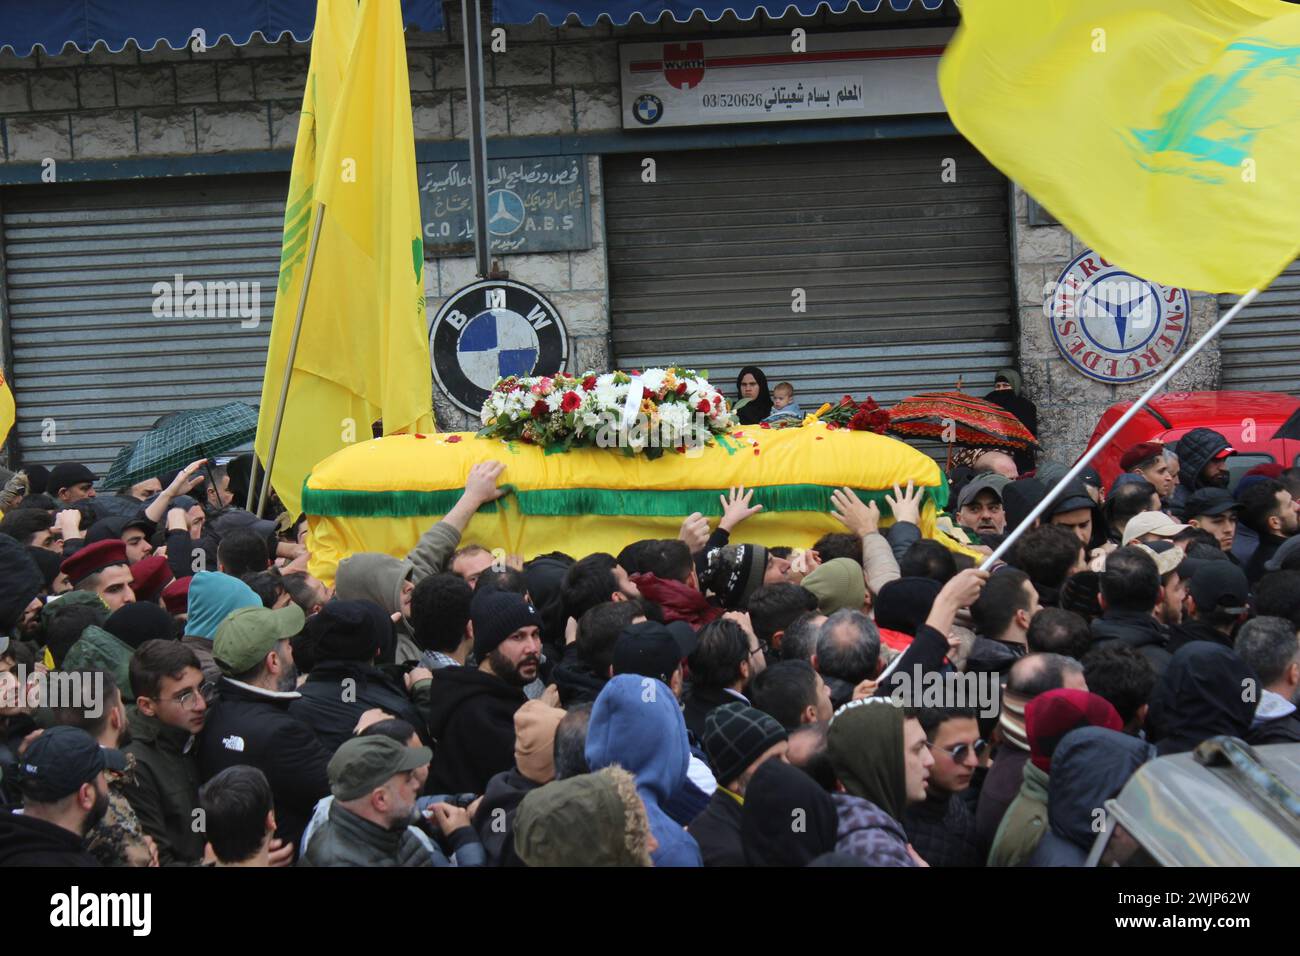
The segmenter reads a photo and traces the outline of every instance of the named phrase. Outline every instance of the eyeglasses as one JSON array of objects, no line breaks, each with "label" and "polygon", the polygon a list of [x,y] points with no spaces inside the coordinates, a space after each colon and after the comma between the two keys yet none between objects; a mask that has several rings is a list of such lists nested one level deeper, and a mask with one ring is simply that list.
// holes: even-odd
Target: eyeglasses
[{"label": "eyeglasses", "polygon": [[927,746],[933,750],[937,750],[946,754],[956,763],[962,763],[967,755],[968,750],[972,751],[978,760],[988,747],[988,742],[982,739],[978,739],[972,744],[961,743],[950,749],[940,748],[927,740]]},{"label": "eyeglasses", "polygon": [[208,681],[194,690],[189,690],[174,698],[154,698],[160,701],[164,700],[179,704],[184,710],[194,710],[197,706],[200,694],[205,702],[210,699],[216,688],[216,683]]}]

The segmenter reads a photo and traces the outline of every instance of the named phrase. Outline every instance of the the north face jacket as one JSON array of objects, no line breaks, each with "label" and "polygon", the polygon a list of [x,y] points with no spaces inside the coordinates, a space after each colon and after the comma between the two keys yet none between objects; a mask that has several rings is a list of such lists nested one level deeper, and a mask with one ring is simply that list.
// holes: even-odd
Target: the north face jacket
[{"label": "the north face jacket", "polygon": [[295,692],[277,693],[223,677],[219,701],[211,706],[197,749],[201,778],[205,782],[229,767],[242,764],[258,768],[265,774],[273,792],[278,837],[297,846],[317,801],[330,793],[327,766],[332,754],[320,742],[312,729],[290,714],[290,705],[302,696]]}]

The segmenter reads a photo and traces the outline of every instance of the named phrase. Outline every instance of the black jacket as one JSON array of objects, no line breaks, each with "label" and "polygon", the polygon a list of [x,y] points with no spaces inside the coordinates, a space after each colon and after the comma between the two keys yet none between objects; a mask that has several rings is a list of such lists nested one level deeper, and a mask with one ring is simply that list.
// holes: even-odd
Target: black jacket
[{"label": "black jacket", "polygon": [[746,865],[741,832],[743,805],[720,787],[713,794],[706,808],[688,827],[688,831],[699,845],[705,867],[741,867]]},{"label": "black jacket", "polygon": [[259,768],[267,777],[273,793],[278,837],[297,846],[317,801],[331,792],[326,768],[332,754],[320,743],[312,729],[289,713],[291,703],[301,698],[297,692],[276,693],[222,678],[219,701],[212,706],[197,746],[201,777],[205,782],[229,767],[242,764]]},{"label": "black jacket", "polygon": [[1004,744],[998,751],[992,766],[985,777],[976,808],[976,823],[978,838],[983,846],[991,847],[1002,818],[1019,792],[1023,779],[1023,769],[1030,756],[1029,752]]},{"label": "black jacket", "polygon": [[83,838],[60,826],[28,816],[10,812],[14,807],[0,808],[0,867],[99,867],[99,862],[85,850]]},{"label": "black jacket", "polygon": [[1265,721],[1253,727],[1245,738],[1248,743],[1254,746],[1259,746],[1278,743],[1295,743],[1300,742],[1300,717],[1295,713],[1286,716]]},{"label": "black jacket", "polygon": [[489,779],[473,825],[484,848],[487,866],[524,866],[514,849],[513,841],[514,833],[513,828],[516,811],[525,796],[542,785],[524,776],[516,766]]},{"label": "black jacket", "polygon": [[163,866],[196,863],[203,858],[206,838],[194,829],[194,811],[198,806],[198,791],[200,784],[195,742],[189,733],[135,710],[128,715],[132,740],[122,749],[136,758],[135,772],[124,778],[123,792],[139,820],[141,827],[157,844],[160,862]]},{"label": "black jacket", "polygon": [[745,699],[733,692],[725,689],[700,686],[692,686],[685,698],[683,714],[687,728],[699,741],[704,739],[705,722],[708,714],[717,707],[729,703],[746,703]]},{"label": "black jacket", "polygon": [[592,672],[577,658],[576,643],[567,646],[563,656],[552,672],[552,677],[559,693],[561,706],[565,708],[584,703],[593,703],[607,680]]},{"label": "black jacket", "polygon": [[1189,496],[1203,486],[1199,480],[1200,473],[1219,451],[1229,446],[1228,441],[1216,431],[1206,428],[1196,428],[1186,434],[1177,442],[1176,449],[1180,465],[1178,482],[1171,497],[1171,503],[1175,514],[1183,518],[1183,509]]},{"label": "black jacket", "polygon": [[1028,653],[1027,645],[976,636],[967,660],[966,672],[1003,674],[1008,671],[1014,663]]},{"label": "black jacket", "polygon": [[[359,662],[334,660],[317,663],[299,690],[301,697],[289,704],[288,714],[310,727],[323,747],[331,754],[351,736],[358,720],[366,710],[377,708],[411,723],[423,741],[428,741],[428,733],[422,717],[403,687],[377,668]],[[354,682],[344,686],[345,679]]]},{"label": "black jacket", "polygon": [[917,852],[931,867],[982,867],[987,857],[987,846],[981,842],[977,833],[975,816],[968,802],[960,796],[940,791],[931,783],[926,801],[910,806],[904,813],[902,823],[910,841]]},{"label": "black jacket", "polygon": [[1259,543],[1243,568],[1252,587],[1267,573],[1265,564],[1274,557],[1278,549],[1286,542],[1287,538],[1268,534],[1259,536]]},{"label": "black jacket", "polygon": [[1185,618],[1182,622],[1170,628],[1170,638],[1165,648],[1171,655],[1184,645],[1196,641],[1206,641],[1222,645],[1231,649],[1234,644],[1233,639],[1201,621],[1191,618]]},{"label": "black jacket", "polygon": [[432,793],[484,793],[492,776],[514,767],[514,714],[526,700],[522,689],[475,668],[444,668],[434,673],[429,716],[429,729],[436,743],[429,788]]},{"label": "black jacket", "polygon": [[1116,640],[1135,648],[1149,660],[1158,676],[1162,675],[1168,667],[1172,655],[1167,647],[1170,637],[1169,630],[1149,612],[1123,611],[1111,609],[1106,611],[1102,618],[1092,621],[1091,632],[1094,644]]},{"label": "black jacket", "polygon": [[1198,641],[1185,645],[1173,656],[1167,671],[1158,681],[1151,694],[1146,728],[1156,741],[1161,756],[1191,751],[1204,740],[1220,735],[1245,737],[1250,731],[1257,704],[1256,698],[1241,691],[1250,682],[1259,687],[1258,675],[1230,649],[1220,644]]}]

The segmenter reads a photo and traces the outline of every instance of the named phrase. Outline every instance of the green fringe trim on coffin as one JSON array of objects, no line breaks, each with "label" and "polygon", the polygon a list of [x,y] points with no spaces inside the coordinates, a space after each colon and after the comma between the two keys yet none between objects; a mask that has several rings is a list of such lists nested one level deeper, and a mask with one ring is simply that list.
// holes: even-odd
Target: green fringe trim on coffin
[{"label": "green fringe trim on coffin", "polygon": [[[707,516],[721,516],[720,495],[725,495],[728,489],[648,490],[627,490],[584,488],[517,491],[511,486],[504,486],[513,493],[497,502],[482,505],[481,511],[492,513],[504,502],[525,515],[554,516],[607,515],[684,517],[697,511]],[[421,517],[447,514],[460,498],[462,490],[368,492],[364,491],[313,489],[304,485],[302,501],[306,514],[335,517]],[[807,511],[829,513],[834,487],[811,484],[790,484],[754,488],[753,504],[762,504],[765,512]],[[883,517],[892,513],[884,499],[891,492],[854,489],[860,499],[877,503]],[[925,488],[925,497],[942,509],[948,499],[946,482],[938,488]]]}]

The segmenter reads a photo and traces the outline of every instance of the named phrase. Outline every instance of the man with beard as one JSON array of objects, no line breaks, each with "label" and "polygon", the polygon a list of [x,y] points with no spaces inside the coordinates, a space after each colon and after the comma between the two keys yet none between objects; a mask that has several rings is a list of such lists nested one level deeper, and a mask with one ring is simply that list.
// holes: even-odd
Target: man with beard
[{"label": "man with beard", "polygon": [[1174,489],[1170,503],[1176,515],[1183,508],[1187,500],[1194,492],[1206,488],[1228,489],[1230,478],[1227,458],[1237,452],[1222,434],[1207,428],[1197,428],[1187,433],[1177,442],[1178,470],[1178,483]]},{"label": "man with beard", "polygon": [[70,726],[56,726],[45,731],[29,746],[18,766],[18,784],[23,796],[22,814],[0,813],[0,866],[99,866],[98,861],[84,849],[84,837],[106,813],[109,801],[106,769],[125,770],[125,759],[119,751],[102,748],[86,731]]},{"label": "man with beard", "polygon": [[519,594],[501,591],[477,591],[469,609],[477,668],[464,667],[444,668],[434,673],[428,727],[438,746],[429,783],[430,793],[483,793],[489,778],[514,766],[514,713],[527,699],[522,689],[537,677],[541,653],[541,615]]},{"label": "man with beard", "polygon": [[217,630],[212,653],[223,674],[218,686],[218,700],[211,708],[198,748],[200,776],[205,783],[230,766],[243,765],[255,766],[265,774],[271,788],[275,810],[276,837],[297,847],[316,802],[329,793],[327,766],[331,755],[309,726],[289,714],[289,705],[302,697],[295,689],[297,676],[290,642],[305,625],[305,615],[295,603],[280,609],[242,608],[231,612]]},{"label": "man with beard", "polygon": [[1243,492],[1238,492],[1242,508],[1240,520],[1258,536],[1259,544],[1244,568],[1248,578],[1253,585],[1265,574],[1267,562],[1273,558],[1279,548],[1300,530],[1300,506],[1286,487],[1279,481],[1265,479],[1250,486]]}]

